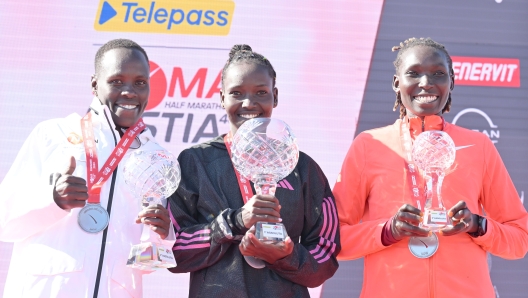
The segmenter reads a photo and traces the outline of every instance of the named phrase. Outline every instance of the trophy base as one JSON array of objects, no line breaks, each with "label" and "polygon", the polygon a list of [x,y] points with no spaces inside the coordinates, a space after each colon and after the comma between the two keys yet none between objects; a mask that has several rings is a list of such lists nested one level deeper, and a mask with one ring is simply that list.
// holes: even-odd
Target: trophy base
[{"label": "trophy base", "polygon": [[436,232],[448,226],[452,225],[452,221],[449,217],[445,208],[425,208],[423,219],[421,226],[429,229],[434,232]]},{"label": "trophy base", "polygon": [[260,242],[267,243],[278,243],[283,241],[287,236],[286,227],[281,223],[257,222],[255,226],[256,230],[255,235]]},{"label": "trophy base", "polygon": [[250,265],[252,267],[256,269],[261,269],[265,267],[265,264],[263,260],[250,256],[244,256],[245,259],[249,266]]},{"label": "trophy base", "polygon": [[171,249],[164,246],[160,244],[151,242],[147,242],[139,244],[132,246],[126,265],[129,267],[137,269],[150,271],[163,268],[171,268],[176,267],[176,262],[173,254]]}]

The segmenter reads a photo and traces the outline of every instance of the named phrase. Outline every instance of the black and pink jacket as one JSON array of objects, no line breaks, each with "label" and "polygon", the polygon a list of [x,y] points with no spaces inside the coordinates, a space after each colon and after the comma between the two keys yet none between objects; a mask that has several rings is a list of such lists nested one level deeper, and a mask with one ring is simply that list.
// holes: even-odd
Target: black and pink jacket
[{"label": "black and pink jacket", "polygon": [[326,178],[319,166],[307,155],[301,152],[297,166],[291,174],[278,183],[277,190],[275,195],[281,203],[281,217],[289,235],[295,244],[292,254],[262,269],[254,269],[246,263],[238,248],[240,240],[246,231],[239,216],[243,201],[232,164],[223,140],[222,136],[182,151],[178,158],[182,172],[182,178],[179,188],[170,198],[170,210],[177,237],[173,250],[178,266],[169,270],[175,273],[191,272],[189,297],[309,297],[307,287],[317,287],[334,274],[338,267],[336,257],[340,250],[339,225],[333,194]]}]

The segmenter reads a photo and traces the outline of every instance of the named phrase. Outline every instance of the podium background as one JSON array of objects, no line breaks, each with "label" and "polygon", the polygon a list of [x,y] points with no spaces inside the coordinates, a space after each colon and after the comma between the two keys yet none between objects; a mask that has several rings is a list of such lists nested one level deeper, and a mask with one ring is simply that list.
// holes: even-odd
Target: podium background
[{"label": "podium background", "polygon": [[[207,34],[166,34],[147,32],[152,28],[145,25],[144,32],[98,31],[122,17],[120,13],[106,24],[96,26],[103,1],[81,1],[51,0],[43,2],[24,0],[1,0],[0,5],[0,83],[0,182],[4,177],[23,142],[37,123],[46,119],[63,117],[73,112],[84,114],[91,100],[90,77],[93,73],[93,60],[97,49],[109,39],[130,38],[145,47],[151,61],[151,103],[143,119],[155,130],[157,140],[174,153],[228,131],[224,111],[220,108],[217,77],[233,44],[246,43],[268,58],[276,68],[280,102],[273,115],[290,124],[299,139],[300,147],[320,164],[332,184],[336,179],[341,163],[352,140],[360,131],[393,123],[399,114],[392,111],[394,96],[391,86],[395,54],[390,48],[409,37],[430,37],[445,44],[451,56],[519,59],[520,87],[508,87],[506,78],[502,87],[467,85],[458,80],[454,89],[452,111],[445,117],[450,122],[458,115],[457,124],[486,133],[494,140],[522,199],[528,188],[528,115],[527,80],[524,75],[528,69],[528,2],[521,0],[481,0],[430,2],[416,0],[382,1],[337,0],[329,1],[247,1],[209,0],[210,6],[234,4],[227,35],[216,35],[202,24],[198,29]],[[508,261],[490,256],[492,279],[499,297],[523,297],[528,291],[528,259]],[[359,295],[362,281],[362,260],[342,262],[336,275],[321,288],[310,290],[313,297],[355,297]],[[161,271],[145,277],[145,297],[163,295],[186,297],[189,276]],[[12,244],[0,242],[0,294],[3,290]],[[190,7],[197,1],[156,1],[157,4]],[[123,2],[111,0],[107,3],[117,9]],[[151,1],[140,0],[138,5],[149,8]],[[481,113],[463,113],[469,108],[478,109]],[[116,30],[128,30],[124,23]]]}]

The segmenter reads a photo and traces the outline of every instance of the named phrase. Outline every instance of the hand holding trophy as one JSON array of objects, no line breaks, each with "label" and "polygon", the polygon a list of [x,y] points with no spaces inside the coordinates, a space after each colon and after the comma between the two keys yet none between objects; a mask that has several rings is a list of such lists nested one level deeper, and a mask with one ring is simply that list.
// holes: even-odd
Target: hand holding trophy
[{"label": "hand holding trophy", "polygon": [[[412,147],[412,159],[416,165],[422,172],[425,179],[425,203],[423,207],[424,212],[423,219],[420,226],[436,232],[447,226],[452,225],[452,221],[448,215],[442,199],[442,189],[443,181],[447,171],[454,162],[456,151],[453,141],[449,135],[442,131],[427,131],[421,133],[415,140]],[[434,254],[437,250],[439,245],[439,240],[435,233],[431,233],[430,237],[411,237],[409,240],[409,248],[412,254],[419,258],[428,258]],[[417,207],[422,210],[422,205]]]},{"label": "hand holding trophy", "polygon": [[422,226],[429,228],[435,232],[448,225],[453,224],[447,214],[447,210],[444,206],[441,193],[443,182],[446,172],[454,162],[456,153],[454,142],[448,134],[442,131],[427,131],[420,134],[414,142],[412,152],[413,159],[417,166],[423,171],[426,184],[425,193],[425,202]]},{"label": "hand holding trophy", "polygon": [[[143,208],[154,205],[160,204],[166,206],[166,200],[177,188],[179,184],[181,176],[179,165],[176,158],[168,151],[160,150],[158,151],[137,151],[133,152],[127,161],[123,170],[126,183],[130,186],[133,193],[140,199],[140,203]],[[141,243],[132,246],[127,263],[127,266],[144,270],[175,267],[176,263],[170,245],[164,245],[160,236],[144,225],[142,229]]]},{"label": "hand holding trophy", "polygon": [[[299,154],[299,150],[294,136],[289,126],[281,120],[268,118],[254,118],[245,122],[237,131],[233,138],[231,148],[233,165],[242,177],[251,180],[254,184],[257,194],[267,194],[274,195],[276,190],[277,182],[289,175],[297,165]],[[256,227],[256,236],[261,242],[276,243],[284,240],[287,236],[286,229],[282,223],[257,222]],[[249,256],[245,256],[247,263],[255,268],[264,268],[263,261]]]}]

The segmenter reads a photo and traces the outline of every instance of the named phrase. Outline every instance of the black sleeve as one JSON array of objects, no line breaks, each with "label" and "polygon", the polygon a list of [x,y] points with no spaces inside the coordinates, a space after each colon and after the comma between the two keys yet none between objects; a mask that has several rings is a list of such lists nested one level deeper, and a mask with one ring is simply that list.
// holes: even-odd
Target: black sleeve
[{"label": "black sleeve", "polygon": [[305,204],[305,212],[304,225],[300,243],[295,243],[294,249],[291,255],[277,261],[272,265],[267,263],[267,267],[282,277],[292,282],[308,287],[316,287],[320,285],[326,280],[333,276],[338,268],[337,256],[341,248],[340,244],[339,225],[337,211],[332,191],[324,174],[317,164],[305,154],[299,161],[299,174],[302,180],[303,193]]}]

